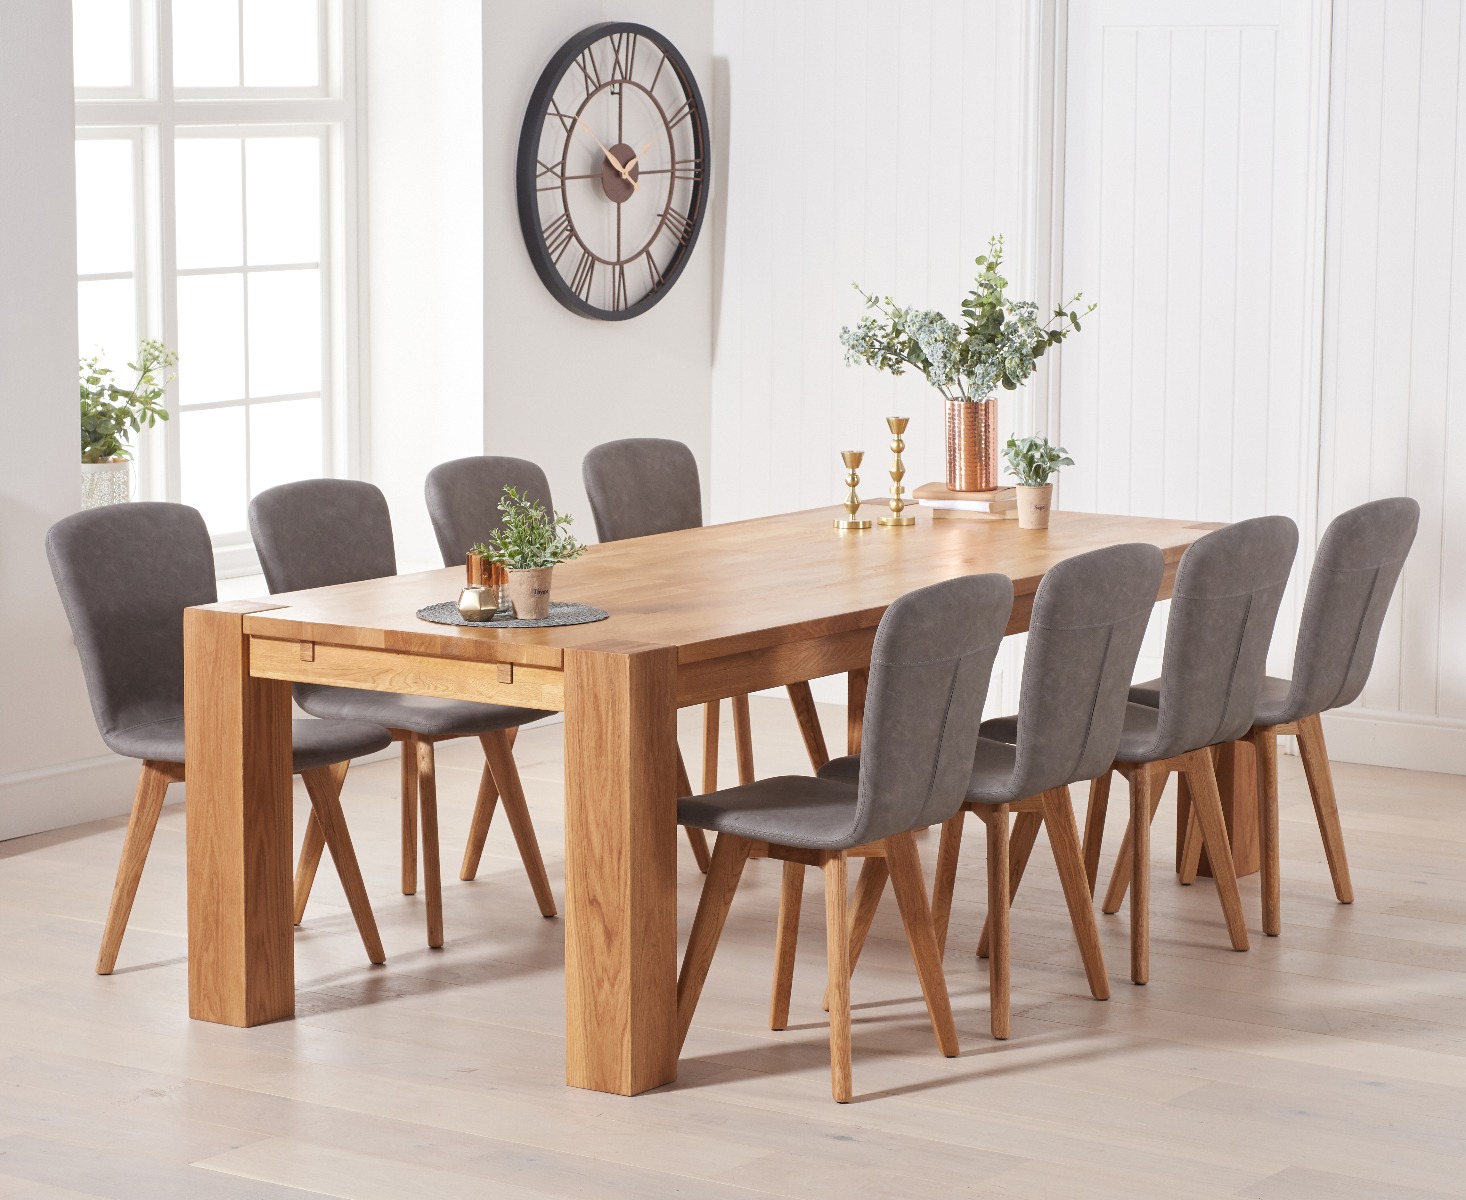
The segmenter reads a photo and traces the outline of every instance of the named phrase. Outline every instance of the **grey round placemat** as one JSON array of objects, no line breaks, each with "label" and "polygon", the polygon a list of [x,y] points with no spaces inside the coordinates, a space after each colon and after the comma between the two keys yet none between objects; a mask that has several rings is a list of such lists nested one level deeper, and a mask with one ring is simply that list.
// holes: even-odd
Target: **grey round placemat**
[{"label": "grey round placemat", "polygon": [[512,629],[517,628],[537,628],[586,624],[608,619],[609,615],[606,611],[586,605],[570,602],[551,602],[549,617],[537,620],[503,619],[481,622],[467,621],[462,617],[454,601],[443,601],[417,610],[416,616],[426,621],[443,624],[482,628]]}]

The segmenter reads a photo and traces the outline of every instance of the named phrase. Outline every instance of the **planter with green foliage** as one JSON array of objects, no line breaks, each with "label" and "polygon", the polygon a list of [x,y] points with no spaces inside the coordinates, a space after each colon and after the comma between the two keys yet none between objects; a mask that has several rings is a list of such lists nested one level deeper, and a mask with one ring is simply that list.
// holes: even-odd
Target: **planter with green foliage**
[{"label": "planter with green foliage", "polygon": [[480,555],[503,566],[508,574],[507,592],[517,618],[533,620],[542,619],[549,615],[551,576],[554,566],[577,557],[587,549],[567,531],[573,520],[570,514],[548,513],[541,503],[522,495],[511,485],[505,487],[499,503],[500,525],[486,541],[471,548],[470,553]]},{"label": "planter with green foliage", "polygon": [[135,362],[126,364],[135,377],[130,388],[121,387],[111,368],[101,365],[100,355],[80,360],[80,418],[83,504],[84,508],[126,501],[130,494],[130,464],[132,455],[131,436],[170,416],[161,403],[172,375],[165,374],[177,361],[177,355],[158,341],[146,339],[141,342]]},{"label": "planter with green foliage", "polygon": [[1051,478],[1062,467],[1075,465],[1064,448],[1054,446],[1043,436],[1032,436],[1021,439],[1010,437],[1003,452],[1009,469],[1016,481],[1019,526],[1025,529],[1044,529],[1048,527],[1052,492]]}]

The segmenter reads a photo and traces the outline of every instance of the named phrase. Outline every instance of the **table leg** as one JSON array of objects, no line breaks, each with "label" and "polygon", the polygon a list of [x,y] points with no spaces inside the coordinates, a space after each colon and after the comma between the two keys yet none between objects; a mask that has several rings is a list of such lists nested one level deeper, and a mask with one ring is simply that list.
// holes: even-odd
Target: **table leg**
[{"label": "table leg", "polygon": [[[1237,876],[1244,876],[1258,872],[1261,867],[1259,830],[1259,802],[1256,784],[1256,751],[1249,741],[1239,741],[1224,744],[1215,751],[1216,776],[1222,801],[1225,822]],[[1197,873],[1211,877],[1213,872],[1204,849]]]},{"label": "table leg", "polygon": [[676,996],[676,820],[673,782],[677,766],[674,648],[565,650],[566,819],[566,994],[567,1082],[571,1085],[629,1096],[675,1080],[679,1039]]},{"label": "table leg", "polygon": [[187,772],[188,969],[191,1017],[236,1026],[251,1026],[294,1016],[295,1001],[292,932],[291,721],[289,684],[249,676],[249,640],[243,630],[243,611],[192,608],[185,611],[185,713]]}]

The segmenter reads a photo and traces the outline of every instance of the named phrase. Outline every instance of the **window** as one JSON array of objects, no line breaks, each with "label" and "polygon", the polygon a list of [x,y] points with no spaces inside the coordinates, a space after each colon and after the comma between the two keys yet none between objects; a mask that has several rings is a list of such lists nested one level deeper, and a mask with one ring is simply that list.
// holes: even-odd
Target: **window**
[{"label": "window", "polygon": [[353,0],[73,0],[77,128],[78,282],[81,351],[118,368],[131,359],[140,336],[158,337],[180,353],[176,379],[169,391],[170,421],[138,439],[139,495],[181,501],[201,509],[214,538],[222,575],[255,570],[246,524],[247,500],[265,488],[295,479],[353,473],[354,463],[353,332],[355,117],[351,62]]}]

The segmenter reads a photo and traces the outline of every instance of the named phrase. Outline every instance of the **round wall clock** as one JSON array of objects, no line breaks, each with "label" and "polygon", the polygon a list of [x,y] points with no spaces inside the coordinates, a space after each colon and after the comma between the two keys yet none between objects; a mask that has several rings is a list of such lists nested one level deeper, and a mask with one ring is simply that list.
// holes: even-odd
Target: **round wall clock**
[{"label": "round wall clock", "polygon": [[710,161],[708,122],[699,89],[683,56],[659,33],[643,25],[617,22],[592,25],[569,40],[551,59],[534,89],[521,132],[517,165],[518,210],[528,252],[544,284],[564,306],[584,316],[608,320],[628,319],[646,311],[666,294],[689,260],[706,212]]}]

